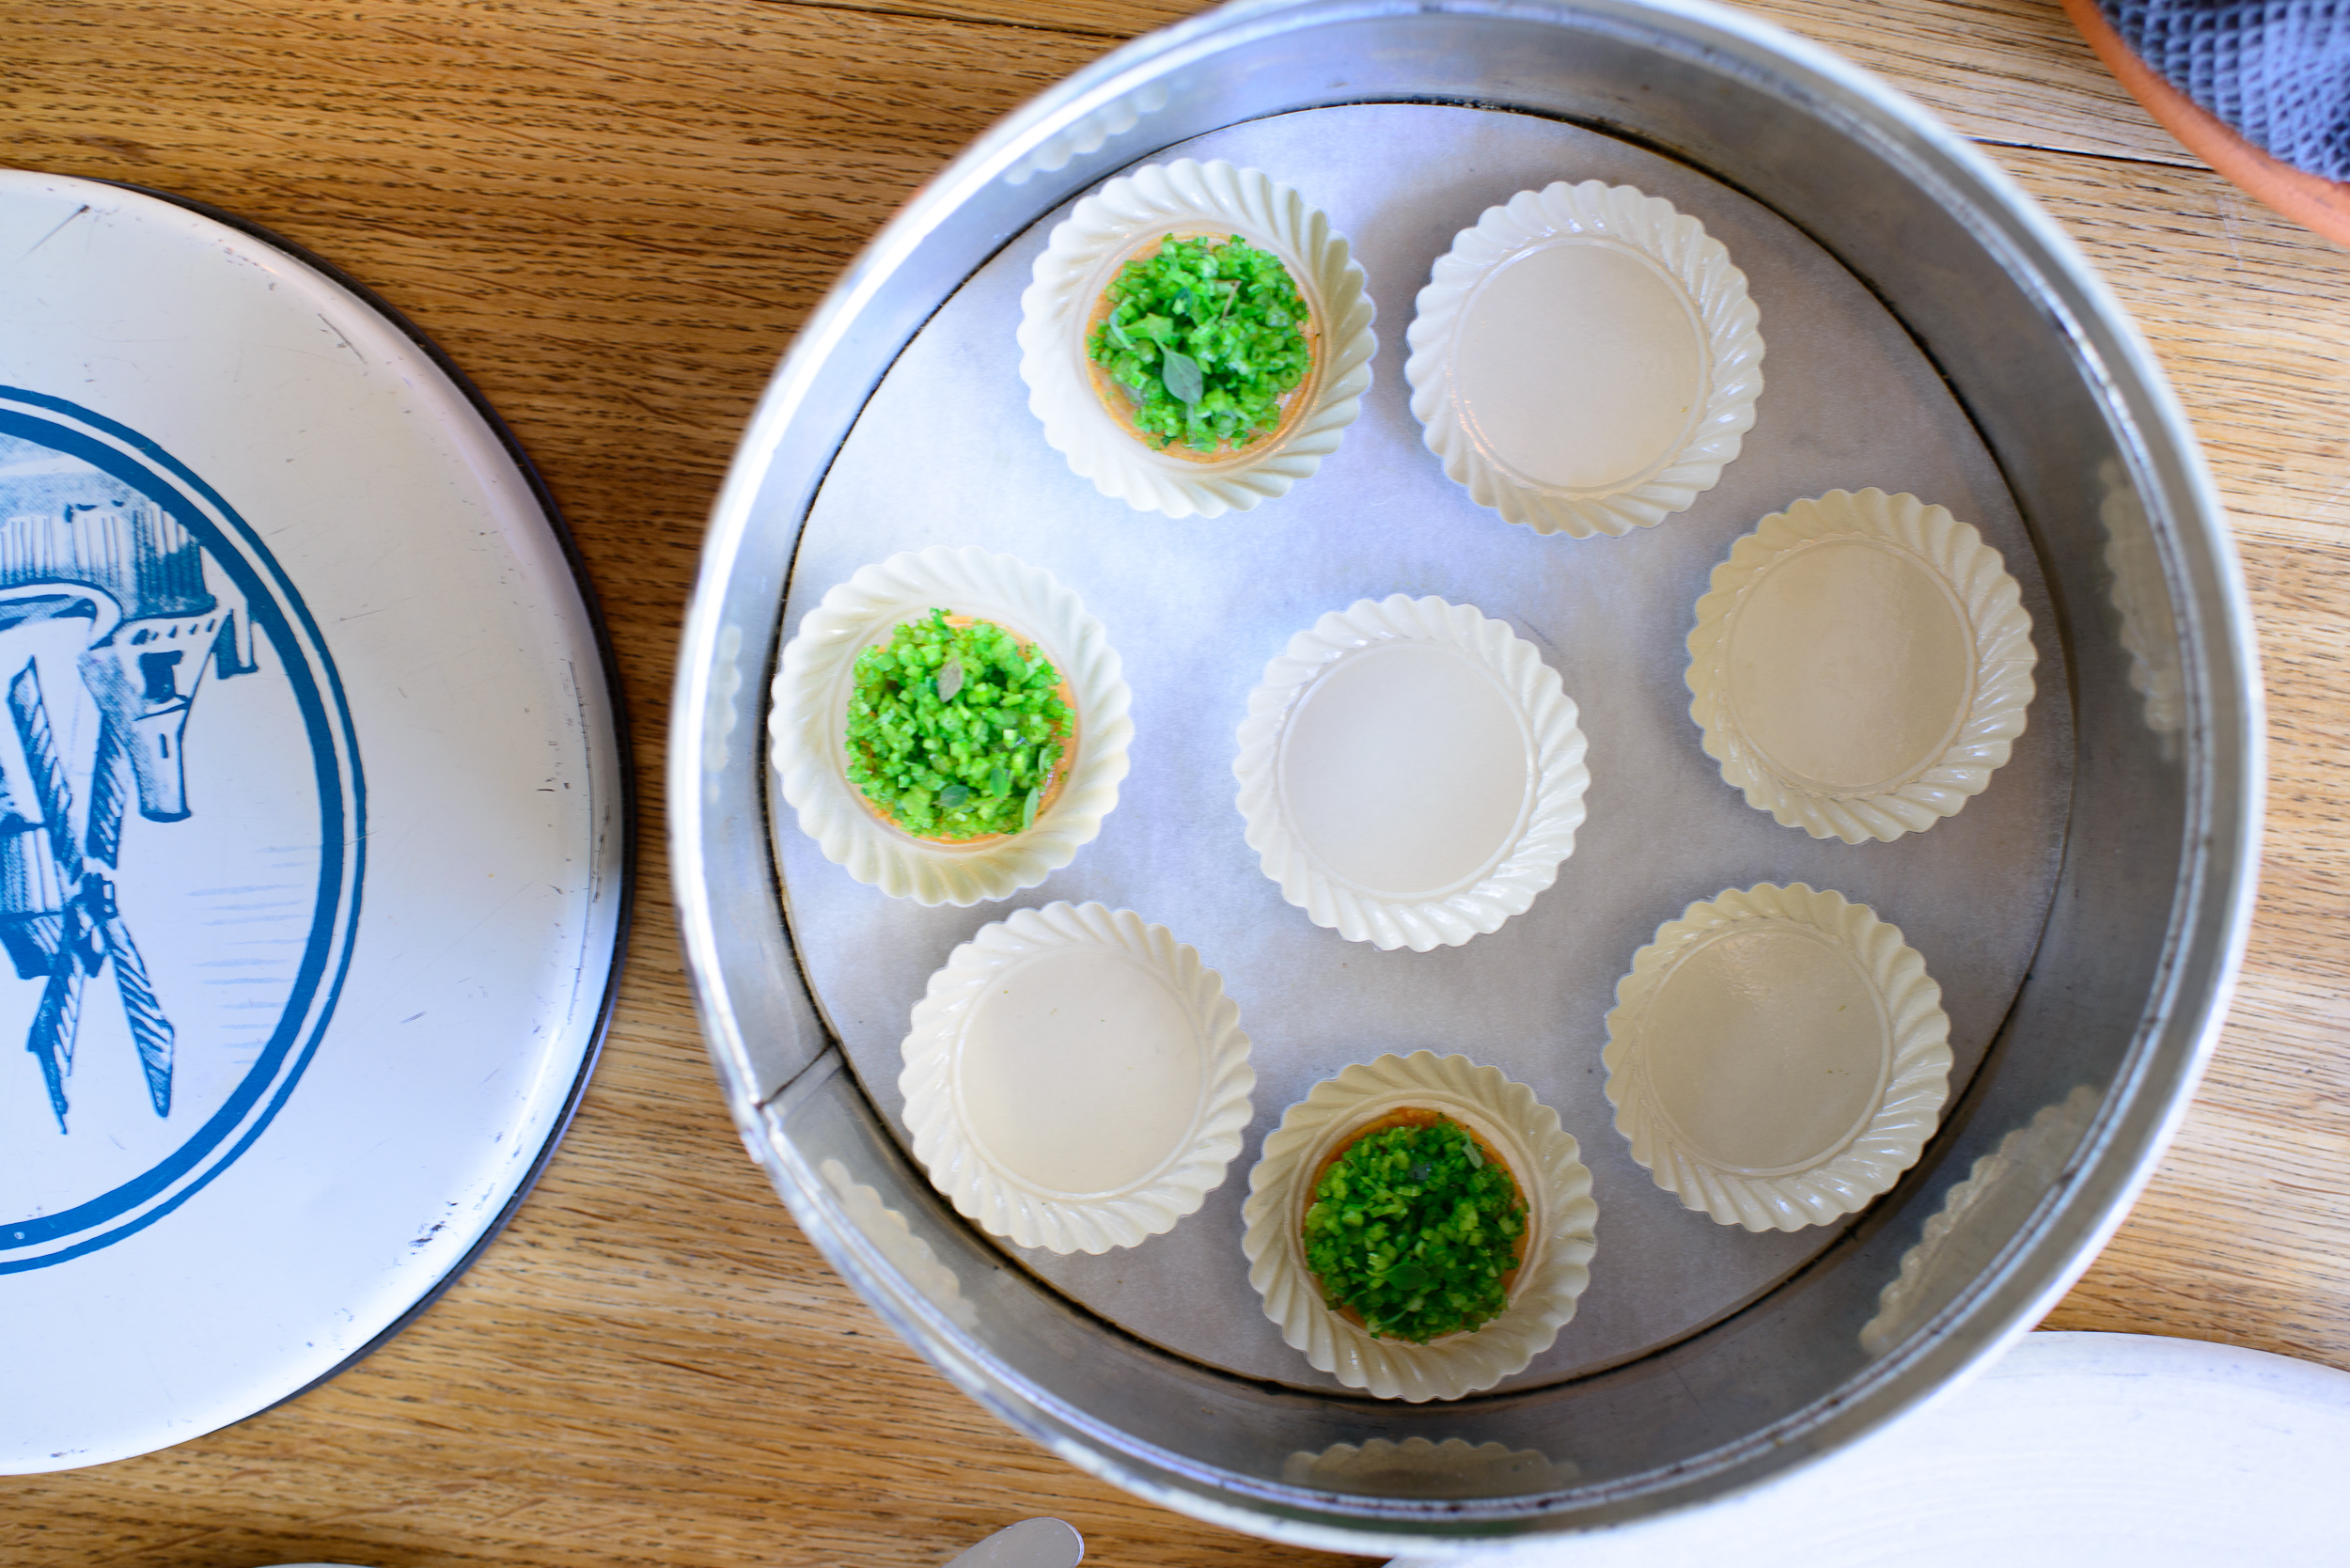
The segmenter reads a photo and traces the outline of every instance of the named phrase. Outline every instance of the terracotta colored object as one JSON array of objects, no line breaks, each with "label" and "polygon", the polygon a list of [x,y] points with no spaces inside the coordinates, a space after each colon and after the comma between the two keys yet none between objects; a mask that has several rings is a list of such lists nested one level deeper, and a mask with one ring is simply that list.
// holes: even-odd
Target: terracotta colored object
[{"label": "terracotta colored object", "polygon": [[2350,185],[2325,180],[2290,165],[2263,151],[2153,71],[2113,30],[2092,0],[2060,0],[2070,19],[2122,85],[2169,131],[2217,171],[2272,209],[2338,243],[2350,244]]}]

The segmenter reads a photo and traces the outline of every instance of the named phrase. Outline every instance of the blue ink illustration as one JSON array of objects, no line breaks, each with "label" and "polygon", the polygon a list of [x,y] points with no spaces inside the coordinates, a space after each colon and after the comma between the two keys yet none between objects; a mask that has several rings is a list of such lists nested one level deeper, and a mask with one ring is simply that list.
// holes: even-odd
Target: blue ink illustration
[{"label": "blue ink illustration", "polygon": [[87,1256],[169,1215],[238,1160],[276,1117],[321,1045],[349,968],[364,870],[364,795],[354,727],[334,663],[300,593],[256,530],[204,479],[134,431],[52,395],[0,386],[0,1041],[24,1040],[26,1056],[0,1047],[0,1277]]},{"label": "blue ink illustration", "polygon": [[224,680],[258,669],[243,623],[205,588],[200,549],[194,538],[143,496],[112,503],[53,500],[55,476],[0,476],[0,634],[36,622],[82,622],[87,627],[78,674],[102,713],[82,831],[34,659],[8,678],[5,699],[18,745],[15,760],[0,754],[0,939],[21,978],[45,982],[26,1047],[38,1060],[60,1133],[68,1130],[69,1087],[85,984],[110,964],[156,1115],[170,1110],[175,1035],[114,895],[124,815],[133,796],[143,816],[158,823],[187,819],[183,742],[196,686],[208,666]]}]

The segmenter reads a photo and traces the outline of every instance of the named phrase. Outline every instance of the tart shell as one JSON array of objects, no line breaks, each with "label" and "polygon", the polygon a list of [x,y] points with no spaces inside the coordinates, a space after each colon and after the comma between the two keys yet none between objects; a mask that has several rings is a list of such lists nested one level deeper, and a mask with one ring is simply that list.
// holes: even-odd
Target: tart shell
[{"label": "tart shell", "polygon": [[[1178,160],[1111,180],[1055,229],[1022,298],[1020,372],[1048,443],[1104,494],[1175,518],[1250,510],[1313,474],[1357,416],[1371,379],[1374,306],[1347,241],[1294,190],[1262,172],[1224,163]],[[1305,382],[1290,395],[1279,428],[1240,448],[1204,454],[1150,446],[1106,400],[1117,395],[1092,365],[1085,342],[1107,287],[1125,261],[1172,235],[1233,234],[1277,257],[1308,303],[1313,366]]]},{"label": "tart shell", "polygon": [[[1463,1057],[1421,1051],[1353,1065],[1289,1108],[1251,1172],[1243,1245],[1265,1313],[1315,1368],[1378,1397],[1418,1402],[1463,1397],[1520,1372],[1553,1343],[1589,1281],[1596,1208],[1576,1142],[1528,1088]],[[1528,1205],[1528,1233],[1506,1310],[1477,1328],[1418,1344],[1376,1336],[1325,1302],[1304,1259],[1302,1228],[1314,1177],[1330,1156],[1390,1113],[1404,1109],[1437,1112],[1459,1122],[1504,1160]]]},{"label": "tart shell", "polygon": [[[773,761],[786,800],[825,855],[857,880],[920,903],[963,905],[1008,897],[1070,862],[1116,804],[1132,738],[1131,698],[1120,659],[1100,624],[1053,574],[1006,555],[934,546],[862,568],[807,615],[785,651],[773,686],[770,723]],[[1060,674],[1076,718],[1074,731],[1059,769],[1056,793],[1025,832],[960,841],[916,838],[882,815],[846,777],[843,736],[855,657],[861,650],[933,607],[999,624],[1044,652]]]}]

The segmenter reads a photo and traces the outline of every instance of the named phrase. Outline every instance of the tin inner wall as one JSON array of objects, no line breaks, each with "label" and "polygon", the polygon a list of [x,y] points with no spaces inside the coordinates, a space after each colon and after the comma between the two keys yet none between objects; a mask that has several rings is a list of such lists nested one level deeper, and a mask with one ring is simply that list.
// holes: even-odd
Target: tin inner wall
[{"label": "tin inner wall", "polygon": [[[1362,416],[1315,477],[1252,511],[1174,521],[1102,496],[1044,443],[1016,369],[1019,295],[1064,208],[1047,213],[961,287],[901,355],[841,447],[806,523],[785,608],[785,635],[834,584],[900,550],[978,544],[1051,570],[1107,628],[1134,693],[1133,770],[1100,837],[1042,885],[1000,904],[928,908],[885,897],[826,861],[778,797],[774,816],[792,935],[824,1018],[901,1143],[899,1043],[931,974],[980,927],[1020,907],[1094,899],[1167,926],[1221,974],[1254,1043],[1256,1117],[1224,1184],[1169,1233],[1099,1258],[1003,1248],[1071,1298],[1152,1343],[1248,1377],[1332,1389],[1262,1315],[1239,1246],[1248,1168],[1285,1107],[1352,1061],[1424,1048],[1488,1062],[1530,1086],[1579,1141],[1600,1210],[1590,1287],[1554,1346],[1503,1388],[1536,1387],[1620,1363],[1688,1335],[1764,1294],[1833,1241],[1832,1230],[1753,1235],[1684,1209],[1632,1160],[1603,1093],[1604,1018],[1634,952],[1689,902],[1761,881],[1810,883],[1871,905],[1922,954],[1950,1018],[1955,1101],[2008,1010],[2038,943],[2064,845],[2074,745],[2062,651],[2036,558],[2000,473],[1930,360],[1862,284],[1783,219],[1696,170],[1622,142],[1539,118],[1435,105],[1381,104],[1315,110],[1230,127],[1152,155],[1230,159],[1297,186],[1352,241],[1377,304],[1379,348]],[[1590,179],[1635,185],[1699,218],[1747,274],[1767,348],[1757,422],[1717,486],[1660,525],[1618,538],[1540,537],[1475,505],[1423,447],[1402,372],[1415,296],[1457,232],[1520,190]],[[1461,948],[1382,952],[1311,924],[1260,870],[1234,802],[1235,732],[1267,661],[1324,612],[1397,592],[1474,604],[1540,647],[1579,708],[1591,781],[1574,854],[1529,911]],[[2034,623],[2037,695],[2012,760],[1958,816],[1888,844],[1817,841],[1748,808],[1700,749],[1683,678],[1694,605],[1734,541],[1792,500],[1872,485],[1948,507],[2002,554]]]}]

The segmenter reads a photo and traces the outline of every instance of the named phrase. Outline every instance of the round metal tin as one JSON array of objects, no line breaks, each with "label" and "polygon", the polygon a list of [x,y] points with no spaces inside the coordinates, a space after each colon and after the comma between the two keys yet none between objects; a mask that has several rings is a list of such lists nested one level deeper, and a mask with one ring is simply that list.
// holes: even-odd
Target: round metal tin
[{"label": "round metal tin", "polygon": [[317,262],[219,216],[120,187],[9,171],[0,190],[0,1032],[25,1044],[0,1056],[0,1310],[13,1351],[0,1403],[0,1472],[60,1469],[139,1454],[240,1419],[332,1374],[387,1336],[461,1272],[509,1215],[567,1122],[603,1036],[624,920],[628,795],[614,691],[592,605],[554,511],[494,417],[403,321]]}]

